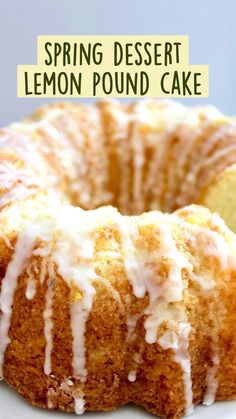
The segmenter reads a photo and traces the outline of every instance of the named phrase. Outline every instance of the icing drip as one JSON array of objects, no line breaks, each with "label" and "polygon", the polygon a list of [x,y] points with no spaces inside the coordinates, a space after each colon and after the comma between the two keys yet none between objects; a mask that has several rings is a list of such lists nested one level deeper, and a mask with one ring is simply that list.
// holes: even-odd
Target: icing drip
[{"label": "icing drip", "polygon": [[19,199],[23,199],[32,195],[35,194],[38,188],[43,187],[43,183],[41,178],[35,176],[34,172],[28,167],[21,168],[6,161],[6,162],[0,164],[0,189],[3,189],[5,192],[1,194],[0,201],[0,207],[3,207],[8,204],[14,202]]},{"label": "icing drip", "polygon": [[[127,277],[132,285],[134,293],[138,298],[142,298],[148,291],[149,299],[149,305],[144,311],[146,318],[144,325],[146,330],[145,340],[150,344],[157,342],[165,349],[173,349],[175,356],[175,361],[180,364],[183,370],[183,377],[185,386],[186,408],[186,413],[189,414],[192,410],[192,388],[190,358],[188,351],[188,338],[191,328],[187,321],[186,315],[183,305],[181,305],[183,288],[182,281],[182,270],[191,268],[190,263],[188,261],[177,248],[175,241],[172,236],[171,228],[167,221],[168,217],[156,212],[140,217],[139,226],[152,223],[157,226],[160,245],[159,249],[145,254],[145,250],[135,247],[134,239],[138,240],[138,230],[126,229],[119,220],[118,224],[124,252],[124,263],[126,270]],[[168,276],[162,286],[158,280],[157,273],[153,270],[153,266],[159,266],[164,260],[168,265]],[[166,332],[165,336],[158,337],[158,331],[162,323],[168,321],[170,329]],[[131,375],[127,378],[135,379],[134,371],[130,371]],[[174,337],[174,345],[173,341],[170,337]],[[170,310],[170,304],[172,304],[172,308]],[[176,329],[176,332],[171,329]]]},{"label": "icing drip", "polygon": [[[58,272],[71,288],[75,287],[79,292],[80,298],[72,302],[70,306],[71,322],[71,327],[73,340],[72,347],[73,354],[72,363],[74,377],[84,383],[87,377],[86,360],[86,349],[85,340],[86,324],[92,307],[95,290],[91,282],[97,277],[93,266],[94,240],[92,234],[96,225],[96,212],[99,217],[99,210],[95,211],[93,219],[89,213],[77,208],[67,207],[57,216],[55,231],[57,235],[57,239],[52,258],[58,268]],[[83,413],[84,405],[81,399],[75,399],[75,412]],[[76,248],[76,256],[74,253]]]},{"label": "icing drip", "polygon": [[[188,351],[188,339],[191,327],[187,321],[187,317],[183,307],[177,304],[182,301],[183,284],[182,283],[182,270],[191,268],[189,263],[178,250],[167,223],[163,224],[159,227],[160,237],[160,249],[158,249],[158,255],[153,255],[161,260],[167,260],[169,269],[168,276],[162,290],[160,285],[155,285],[153,279],[154,271],[150,273],[149,269],[144,267],[144,273],[146,276],[147,286],[150,304],[144,312],[147,316],[145,323],[146,335],[145,340],[151,344],[157,342],[165,349],[173,349],[175,361],[180,364],[183,372],[185,399],[185,406],[186,414],[190,414],[193,410],[192,399],[191,360]],[[169,321],[169,327],[174,327],[178,331],[169,330],[163,335],[158,338],[158,329],[164,321]],[[176,303],[175,306],[170,309],[169,303]]]},{"label": "icing drip", "polygon": [[208,406],[214,403],[217,390],[218,386],[218,382],[216,378],[216,376],[220,363],[219,347],[218,338],[217,341],[213,343],[212,348],[213,352],[213,356],[211,357],[212,363],[213,365],[208,369],[206,379],[207,387],[206,392],[204,396],[204,400],[203,403]]},{"label": "icing drip", "polygon": [[34,114],[33,117],[29,119],[27,119],[20,123],[16,123],[12,124],[12,127],[19,128],[20,128],[26,131],[33,131],[49,123],[50,123],[54,122],[52,121],[63,115],[63,109],[59,108],[54,108],[50,109],[47,109],[47,112],[43,114],[43,119],[42,116],[38,117]]},{"label": "icing drip", "polygon": [[134,224],[132,225],[128,220],[128,218],[120,216],[121,217],[116,217],[116,221],[118,226],[121,238],[121,244],[124,264],[127,276],[132,286],[135,297],[141,298],[145,296],[146,291],[145,286],[141,272],[138,262],[137,256],[137,252],[134,246],[132,239],[132,234],[137,236],[138,232],[137,228]]},{"label": "icing drip", "polygon": [[69,138],[68,133],[63,132],[60,128],[58,128],[51,124],[45,124],[43,127],[43,131],[44,135],[52,141],[52,145],[53,151],[57,159],[57,162],[60,162],[62,173],[66,172],[67,176],[70,180],[70,184],[74,186],[74,181],[78,179],[78,174],[76,162],[76,158],[78,154],[74,145],[73,149]]},{"label": "icing drip", "polygon": [[136,380],[137,375],[137,371],[135,370],[133,370],[129,372],[128,376],[128,380],[131,382],[135,382]]},{"label": "icing drip", "polygon": [[[74,108],[69,112],[65,112],[62,118],[59,119],[59,126],[54,127],[56,131],[62,131],[60,141],[57,140],[54,144],[53,148],[55,147],[59,161],[63,150],[63,166],[66,173],[68,172],[70,179],[70,189],[79,197],[78,201],[80,205],[88,206],[92,199],[91,192],[91,184],[89,174],[89,170],[87,154],[87,147],[84,129],[83,115],[82,117],[79,107],[76,112]],[[68,152],[64,153],[65,146]],[[59,143],[61,147],[58,147]]]},{"label": "icing drip", "polygon": [[75,413],[78,415],[80,415],[84,413],[85,409],[85,405],[84,398],[82,397],[76,397],[74,398],[75,404]]},{"label": "icing drip", "polygon": [[[220,363],[219,337],[217,331],[217,327],[219,327],[219,323],[221,320],[219,317],[218,312],[214,313],[210,306],[209,308],[209,315],[211,320],[213,324],[212,332],[212,336],[211,349],[212,353],[211,358],[212,366],[208,368],[206,375],[206,385],[207,383],[206,391],[204,397],[203,404],[208,406],[214,403],[218,386],[217,374]],[[219,294],[216,290],[214,293],[215,303],[219,302]],[[224,308],[221,304],[217,304],[221,307],[219,307],[223,313]]]},{"label": "icing drip", "polygon": [[40,284],[42,285],[44,282],[47,272],[47,265],[48,261],[46,257],[45,258],[46,254],[42,254],[41,250],[40,253],[38,251],[37,254],[40,254],[38,255],[42,256],[42,262],[40,274]]},{"label": "icing drip", "polygon": [[0,377],[3,377],[3,365],[5,352],[10,341],[8,333],[9,333],[14,295],[15,290],[17,286],[17,281],[19,276],[23,273],[25,266],[25,262],[29,259],[32,254],[33,248],[37,237],[39,233],[39,229],[32,226],[29,226],[19,237],[15,247],[15,251],[11,261],[8,265],[5,276],[2,281],[2,286],[0,300],[0,306],[2,313],[0,320]]},{"label": "icing drip", "polygon": [[5,162],[1,164],[0,165],[0,188],[3,189],[9,189],[14,186],[15,181],[16,182],[20,182],[29,187],[37,185],[38,186],[42,186],[42,181],[36,177],[35,176],[33,172],[32,172],[28,169],[20,169],[6,162]]},{"label": "icing drip", "polygon": [[[128,331],[126,340],[128,344],[132,343],[134,340],[136,336],[135,329],[138,321],[141,317],[143,313],[142,312],[135,315],[131,316],[128,317],[127,321]],[[134,362],[135,367],[128,373],[128,380],[131,382],[135,382],[137,377],[137,373],[138,367],[142,359],[142,357],[139,348],[139,351],[134,353],[132,357]]]},{"label": "icing drip", "polygon": [[13,129],[6,129],[4,137],[1,134],[0,149],[2,150],[6,149],[7,150],[12,149],[19,156],[20,160],[24,162],[28,168],[32,167],[36,170],[38,174],[43,175],[43,170],[45,167],[43,160],[41,159],[39,150],[38,150],[35,142],[29,141],[28,137],[17,132],[15,128],[20,130],[25,125],[21,124],[13,124],[12,127]]},{"label": "icing drip", "polygon": [[53,404],[51,400],[50,401],[50,397],[51,395],[49,390],[47,393],[47,405],[48,409],[53,409]]},{"label": "icing drip", "polygon": [[36,281],[34,276],[38,274],[39,273],[38,270],[37,266],[32,263],[32,265],[27,267],[26,272],[28,276],[28,278],[26,290],[26,298],[30,300],[33,299],[36,293]]},{"label": "icing drip", "polygon": [[14,181],[20,181],[26,186],[48,186],[53,186],[58,183],[56,175],[51,166],[50,168],[42,156],[43,149],[43,145],[34,140],[25,132],[23,128],[27,124],[13,124],[12,128],[4,130],[5,135],[0,135],[0,150],[9,154],[9,149],[19,161],[24,163],[23,169],[6,161],[1,165],[0,172],[0,182],[3,186],[2,187],[8,188],[7,184],[11,184],[13,186]]},{"label": "icing drip", "polygon": [[[86,348],[85,347],[85,339],[86,323],[90,312],[92,307],[92,302],[95,291],[93,287],[87,285],[86,289],[84,288],[83,290],[86,294],[86,299],[83,299],[81,302],[75,303],[71,306],[71,323],[73,338],[73,360],[72,365],[75,378],[80,379],[82,383],[86,379],[87,371],[85,365]],[[60,272],[66,276],[70,272],[64,270]],[[91,279],[91,272],[89,272],[87,278]],[[77,275],[74,275],[75,280]],[[85,274],[83,278],[86,278]]]},{"label": "icing drip", "polygon": [[134,337],[134,333],[138,320],[141,318],[142,314],[138,313],[140,314],[138,314],[128,317],[127,322],[128,329],[127,338],[127,342],[130,342]]},{"label": "icing drip", "polygon": [[[72,347],[73,353],[72,365],[74,377],[84,383],[87,377],[86,360],[86,350],[85,339],[86,325],[92,306],[95,293],[95,289],[91,283],[97,276],[93,267],[94,241],[92,233],[96,225],[96,211],[92,220],[90,213],[70,207],[68,207],[65,212],[58,217],[58,224],[56,229],[60,231],[56,248],[53,257],[58,267],[58,271],[65,281],[72,285],[74,284],[82,295],[82,298],[72,303],[70,307],[71,319],[71,327],[73,339]],[[74,397],[75,403],[75,413],[82,414],[85,409],[85,404],[83,396],[79,397]],[[75,247],[77,250],[77,257],[80,263],[74,264],[71,260]],[[77,217],[78,225],[73,216],[75,210],[81,214]],[[70,241],[66,238],[70,236]],[[68,220],[72,221],[71,225]],[[99,209],[97,212],[99,216]]]},{"label": "icing drip", "polygon": [[191,370],[191,360],[188,349],[189,345],[189,337],[191,330],[191,326],[187,323],[180,323],[178,333],[172,331],[168,331],[158,339],[158,343],[165,349],[173,349],[174,353],[175,353],[174,358],[177,363],[181,366],[183,372],[185,395],[185,403],[186,401],[185,410],[185,415],[190,415],[193,411],[193,405],[192,401],[193,397],[192,389]]},{"label": "icing drip", "polygon": [[52,334],[53,326],[53,322],[52,318],[53,310],[52,305],[53,307],[54,289],[53,284],[55,276],[54,268],[52,263],[50,263],[49,266],[49,274],[47,284],[47,289],[45,299],[45,309],[43,314],[44,322],[44,333],[46,342],[45,355],[44,371],[47,376],[51,373],[51,357],[53,345],[53,339]]},{"label": "icing drip", "polygon": [[[160,248],[150,255],[140,255],[140,259],[143,258],[142,269],[146,284],[147,290],[149,294],[149,305],[145,311],[147,318],[145,322],[146,334],[146,341],[151,344],[156,342],[158,330],[160,326],[165,320],[169,318],[169,303],[177,302],[181,302],[182,298],[182,269],[190,269],[190,265],[186,258],[178,251],[169,226],[163,223],[159,214],[157,220],[160,238]],[[154,261],[157,267],[164,259],[168,264],[168,276],[165,283],[162,285],[154,279],[157,274],[150,269],[151,261]],[[175,305],[175,316],[177,316],[176,320],[168,319],[175,323],[183,320],[185,316],[181,311],[180,305]]]}]

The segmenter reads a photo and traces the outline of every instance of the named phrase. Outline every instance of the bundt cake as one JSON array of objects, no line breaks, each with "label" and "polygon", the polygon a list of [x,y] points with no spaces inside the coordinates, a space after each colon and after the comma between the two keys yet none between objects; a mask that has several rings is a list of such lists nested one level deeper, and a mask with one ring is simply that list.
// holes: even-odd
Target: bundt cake
[{"label": "bundt cake", "polygon": [[[69,103],[46,106],[24,121],[1,130],[0,141],[0,377],[35,406],[81,414],[86,410],[108,410],[132,402],[163,418],[178,418],[193,411],[193,406],[201,402],[208,405],[217,400],[236,399],[236,335],[234,331],[236,316],[236,236],[225,224],[236,230],[232,189],[235,183],[234,171],[236,159],[236,123],[211,107],[189,109],[175,102],[143,101],[131,105],[107,101],[87,106]],[[204,204],[222,215],[227,224],[217,214],[193,203]]]}]

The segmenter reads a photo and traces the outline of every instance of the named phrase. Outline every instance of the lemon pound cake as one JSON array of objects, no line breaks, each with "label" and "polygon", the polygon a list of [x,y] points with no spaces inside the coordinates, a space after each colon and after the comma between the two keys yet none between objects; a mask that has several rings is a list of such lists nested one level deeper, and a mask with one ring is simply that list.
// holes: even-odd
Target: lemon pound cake
[{"label": "lemon pound cake", "polygon": [[[1,130],[0,140],[0,377],[35,406],[81,414],[87,410],[109,410],[132,402],[163,418],[179,418],[192,412],[194,405],[202,402],[208,406],[216,400],[236,399],[236,336],[234,332],[236,317],[236,236],[218,215],[201,206],[191,205],[176,209],[183,205],[205,201],[219,210],[224,208],[228,190],[225,185],[234,180],[235,124],[212,108],[188,109],[173,102],[150,101],[123,106],[117,102],[105,102],[87,107],[73,104],[51,105],[40,110],[29,119]],[[229,212],[224,211],[226,223],[230,224]]]},{"label": "lemon pound cake", "polygon": [[[236,232],[236,211],[234,198],[236,151],[236,122],[232,119],[224,116],[212,106],[189,108],[171,101],[144,100],[136,103],[124,104],[113,101],[104,101],[88,106],[72,103],[51,104],[40,109],[29,118],[2,131],[1,136],[0,150],[9,145],[17,150],[27,169],[31,169],[35,175],[34,183],[40,181],[47,190],[55,190],[71,203],[85,209],[93,209],[103,205],[114,205],[124,214],[135,215],[151,209],[171,212],[182,206],[194,203],[204,205],[220,214],[232,230]],[[22,184],[17,186],[18,197],[23,194]],[[35,186],[27,189],[27,194],[34,192]],[[3,199],[8,202],[9,194]]]},{"label": "lemon pound cake", "polygon": [[[216,400],[226,400],[236,396],[236,336],[234,332],[236,317],[235,293],[236,289],[236,238],[217,215],[211,215],[207,209],[195,206],[187,207],[171,215],[153,211],[139,216],[123,216],[114,208],[108,207],[87,211],[70,206],[57,206],[44,200],[45,208],[35,208],[36,203],[31,205],[31,222],[24,210],[16,204],[5,216],[15,218],[14,232],[2,232],[1,273],[0,374],[3,379],[34,405],[52,409],[59,409],[80,414],[87,410],[109,410],[130,402],[143,406],[149,411],[166,418],[178,418],[193,411],[193,406],[202,401],[207,405]],[[5,227],[7,222],[2,214],[1,219]]]}]

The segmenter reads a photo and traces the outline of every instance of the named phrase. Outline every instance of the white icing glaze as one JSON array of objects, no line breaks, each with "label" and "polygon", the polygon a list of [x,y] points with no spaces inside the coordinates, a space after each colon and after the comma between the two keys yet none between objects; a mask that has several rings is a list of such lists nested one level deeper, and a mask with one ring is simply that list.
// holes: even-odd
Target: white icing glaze
[{"label": "white icing glaze", "polygon": [[80,415],[84,413],[85,409],[85,405],[84,398],[82,397],[76,397],[74,398],[75,406],[75,413],[78,415]]},{"label": "white icing glaze", "polygon": [[[41,183],[45,185],[55,185],[58,183],[56,174],[53,171],[48,165],[42,156],[43,148],[42,144],[35,141],[31,141],[29,137],[25,134],[24,130],[21,132],[22,125],[20,124],[18,130],[10,128],[5,130],[5,135],[0,135],[0,149],[4,151],[5,148],[8,153],[10,149],[15,155],[20,158],[18,159],[25,163],[25,168],[16,168],[11,164],[4,162],[4,172],[8,166],[9,173],[11,170],[16,176],[24,176],[24,181],[25,182],[27,177],[27,173],[30,174],[29,181],[33,178],[34,185],[35,184]],[[14,175],[9,174],[10,178]],[[26,176],[23,175],[25,172]]]},{"label": "white icing glaze", "polygon": [[[60,389],[67,394],[73,397],[74,401],[74,412],[78,415],[80,415],[84,413],[85,411],[85,403],[83,391],[80,389],[79,391],[73,388],[74,386],[74,382],[69,378],[64,380],[63,380],[60,385]],[[79,392],[79,396],[78,394]]]},{"label": "white icing glaze", "polygon": [[[145,313],[147,316],[145,323],[146,335],[146,341],[151,344],[156,342],[159,327],[167,318],[176,324],[180,321],[182,321],[185,316],[181,311],[181,307],[177,305],[173,306],[172,314],[169,308],[169,303],[176,302],[181,302],[182,298],[182,269],[189,269],[190,265],[188,261],[177,248],[171,232],[171,228],[168,224],[163,222],[164,220],[160,213],[153,213],[153,215],[156,219],[156,225],[158,225],[158,234],[160,238],[160,248],[149,255],[139,254],[140,261],[142,259],[142,265],[141,269],[145,279],[146,286],[149,296],[149,306],[145,309]],[[158,281],[156,272],[152,270],[152,263],[157,267],[161,261],[167,261],[168,271],[168,276],[163,284]],[[169,319],[170,313],[173,318]]]},{"label": "white icing glaze", "polygon": [[135,382],[137,377],[137,371],[135,370],[133,370],[129,372],[128,376],[128,380],[131,382]]},{"label": "white icing glaze", "polygon": [[[62,154],[63,156],[63,166],[70,178],[70,189],[78,195],[78,202],[82,205],[88,206],[89,204],[93,205],[89,167],[88,163],[88,145],[86,141],[85,130],[83,116],[81,118],[80,112],[75,113],[66,111],[63,115],[64,117],[59,119],[59,126],[56,125],[54,130],[59,131],[63,130],[64,134],[61,134],[60,141],[54,141],[53,146],[58,157],[59,160]],[[55,139],[53,136],[53,132],[51,132],[51,139]],[[65,154],[64,152],[65,146],[67,150]],[[89,153],[93,152],[89,148]],[[60,124],[63,125],[61,129]]]},{"label": "white icing glaze", "polygon": [[51,397],[51,393],[50,389],[51,391],[50,387],[47,392],[47,408],[49,409],[53,409],[53,404],[50,398]]},{"label": "white icing glaze", "polygon": [[36,293],[36,285],[35,274],[39,274],[38,273],[34,268],[33,264],[32,264],[26,268],[26,272],[28,276],[28,278],[26,290],[26,298],[30,300],[33,299]]},{"label": "white icing glaze", "polygon": [[[140,217],[138,223],[142,225],[155,223],[159,237],[160,248],[146,255],[142,249],[135,247],[135,234],[137,239],[138,232],[136,230],[132,237],[133,230],[124,232],[124,225],[119,221],[119,229],[121,233],[122,241],[124,248],[124,263],[126,270],[127,277],[130,281],[135,295],[141,299],[148,291],[149,299],[149,305],[144,311],[146,318],[144,325],[146,330],[145,340],[150,344],[157,342],[165,349],[173,349],[175,354],[175,361],[178,362],[183,370],[183,375],[185,387],[186,413],[189,414],[192,410],[192,388],[190,359],[188,351],[188,338],[191,328],[187,321],[187,319],[183,304],[181,306],[182,296],[182,269],[189,269],[190,265],[188,261],[177,248],[169,225],[167,221],[168,217],[164,216],[160,213],[149,213]],[[161,261],[168,261],[168,276],[165,283],[161,285],[157,278],[157,273],[153,270],[153,266],[158,266]],[[158,330],[162,323],[167,322],[178,331],[176,332],[169,330],[166,334],[176,337],[173,346],[173,340],[162,336],[158,339]],[[131,374],[128,378],[135,379],[133,372],[131,370]],[[175,306],[170,309],[170,303],[175,303]],[[139,275],[137,282],[137,272]]]},{"label": "white icing glaze", "polygon": [[36,194],[36,189],[34,188],[30,188],[30,189],[24,185],[20,183],[15,185],[12,189],[5,193],[0,197],[0,208],[1,208],[11,203],[15,203],[15,201],[20,199],[21,200]]},{"label": "white icing glaze", "polygon": [[189,345],[189,336],[191,331],[191,327],[189,323],[179,323],[179,332],[166,332],[165,335],[158,339],[158,343],[165,349],[173,349],[174,353],[175,353],[174,358],[176,362],[180,364],[183,372],[184,385],[185,397],[185,415],[190,415],[193,411],[193,401],[192,403],[193,395],[192,390],[191,367],[191,360],[188,349]]},{"label": "white icing glaze", "polygon": [[47,289],[45,299],[45,307],[43,315],[44,321],[44,333],[46,342],[45,353],[44,371],[47,376],[51,373],[51,357],[53,346],[53,336],[52,338],[53,322],[52,317],[53,311],[53,307],[52,309],[54,294],[54,289],[55,273],[53,264],[49,262],[48,268],[48,272]]},{"label": "white icing glaze", "polygon": [[[67,176],[70,181],[70,187],[82,196],[82,192],[85,190],[89,200],[90,183],[88,180],[87,165],[84,170],[86,174],[85,178],[82,173],[78,173],[78,169],[81,170],[85,165],[86,160],[84,155],[83,161],[81,161],[81,154],[75,146],[75,140],[72,147],[69,135],[53,125],[45,124],[43,127],[43,132],[46,136],[46,138],[49,138],[52,143],[51,147],[57,159],[60,163],[63,173],[66,172]],[[84,187],[81,193],[81,186],[86,182]],[[76,181],[79,177],[80,182]],[[82,205],[85,202],[81,201]]]},{"label": "white icing glaze", "polygon": [[127,217],[116,216],[116,220],[119,230],[121,238],[121,244],[123,256],[124,264],[127,276],[132,286],[135,297],[141,298],[145,296],[146,290],[142,275],[138,261],[136,250],[133,243],[132,239],[132,235],[137,237],[138,233],[137,227],[129,221]]},{"label": "white icing glaze", "polygon": [[[92,262],[93,254],[94,241],[91,235],[96,224],[92,222],[90,214],[78,209],[71,207],[63,209],[62,213],[59,214],[56,221],[56,230],[58,233],[57,243],[53,253],[52,259],[58,267],[58,272],[62,277],[70,286],[74,284],[82,293],[82,298],[77,302],[72,303],[70,307],[71,317],[71,325],[73,340],[73,358],[72,363],[74,375],[77,379],[83,380],[86,379],[87,373],[85,362],[85,338],[86,322],[92,308],[93,298],[95,294],[95,290],[91,282],[93,279],[97,278]],[[73,262],[74,248],[77,248],[77,257],[81,259],[78,264]],[[75,220],[74,214],[77,214],[77,223]]]},{"label": "white icing glaze", "polygon": [[[144,314],[141,312],[134,315],[129,315],[126,322],[128,328],[126,340],[127,344],[128,344],[132,343],[135,339],[137,334],[136,334],[135,330],[137,325],[137,323],[142,316]],[[128,374],[128,379],[131,383],[132,382],[136,381],[137,375],[138,366],[140,365],[142,358],[141,351],[140,347],[137,352],[132,353],[132,358],[134,365],[133,364],[132,369]],[[130,302],[127,303],[130,305]]]},{"label": "white icing glaze", "polygon": [[35,175],[30,168],[24,168],[20,169],[17,167],[7,162],[5,162],[0,164],[0,188],[6,189],[10,189],[14,184],[17,180],[18,181],[25,184],[25,186],[42,186],[43,184],[42,180],[39,178],[35,176]]},{"label": "white icing glaze", "polygon": [[[204,404],[209,405],[214,402],[217,389],[218,388],[217,373],[220,363],[219,338],[218,332],[219,326],[223,321],[225,313],[225,309],[216,286],[215,274],[214,269],[210,270],[206,270],[201,277],[193,273],[191,275],[192,280],[199,284],[201,292],[203,292],[206,298],[209,296],[213,297],[214,302],[213,306],[209,305],[209,319],[212,323],[211,332],[211,337],[212,341],[211,345],[212,355],[211,357],[212,365],[207,371],[206,376],[206,392],[204,398]],[[207,228],[193,226],[183,223],[184,227],[189,230],[191,240],[195,240],[195,247],[203,252],[205,256],[213,256],[219,263],[221,272],[230,272],[230,269],[235,269],[235,252],[236,246],[235,237],[233,237],[233,242],[227,242],[222,234],[220,234]],[[213,214],[210,218],[210,227],[218,229],[225,234],[233,236],[218,214]],[[192,207],[193,212],[197,208]]]},{"label": "white icing glaze", "polygon": [[36,239],[39,234],[40,230],[37,226],[36,228],[30,226],[19,236],[15,247],[15,251],[10,262],[7,267],[6,273],[2,281],[2,285],[0,299],[0,306],[2,313],[0,321],[0,377],[3,377],[3,365],[5,352],[10,341],[9,336],[9,331],[11,320],[13,300],[18,278],[23,272],[25,267],[25,263],[32,254],[33,249]]},{"label": "white icing glaze", "polygon": [[34,118],[26,119],[20,123],[15,123],[11,125],[14,128],[20,129],[24,129],[26,131],[34,131],[39,128],[49,123],[50,123],[54,122],[52,121],[63,115],[63,109],[58,107],[58,108],[53,107],[55,108],[49,109],[48,108],[46,113],[45,111],[38,119],[34,116],[32,117]]},{"label": "white icing glaze", "polygon": [[217,372],[220,364],[219,350],[218,346],[218,342],[217,342],[215,347],[211,348],[213,349],[213,355],[211,359],[213,365],[208,369],[206,378],[207,388],[204,397],[203,405],[204,404],[208,406],[214,403],[217,389],[218,387],[218,381],[216,377]]},{"label": "white icing glaze", "polygon": [[187,323],[182,323],[180,330],[180,334],[178,337],[178,343],[176,348],[174,349],[175,353],[175,361],[179,363],[182,368],[184,378],[185,402],[185,415],[190,415],[193,411],[193,394],[192,390],[191,367],[191,361],[188,349],[189,345],[189,337],[191,330],[191,326]]},{"label": "white icing glaze", "polygon": [[134,332],[138,321],[141,317],[142,316],[142,312],[135,315],[131,316],[128,317],[127,322],[126,321],[128,327],[127,338],[127,342],[129,342],[133,340],[135,336]]}]

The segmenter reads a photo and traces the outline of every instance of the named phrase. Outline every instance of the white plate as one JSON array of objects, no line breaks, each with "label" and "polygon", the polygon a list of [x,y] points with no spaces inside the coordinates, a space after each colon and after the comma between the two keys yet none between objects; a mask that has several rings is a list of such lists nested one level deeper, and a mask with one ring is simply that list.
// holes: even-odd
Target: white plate
[{"label": "white plate", "polygon": [[[35,408],[30,405],[17,395],[14,391],[10,389],[2,382],[0,384],[0,419],[73,419],[78,418],[78,416],[54,411],[51,411]],[[201,406],[197,407],[193,415],[191,415],[191,419],[236,419],[236,401],[231,402],[218,402],[209,407]],[[142,419],[155,418],[155,416],[149,414],[140,408],[130,405],[105,414],[104,412],[96,413],[87,412],[84,417],[86,419],[103,419],[101,418],[110,419]]]}]

